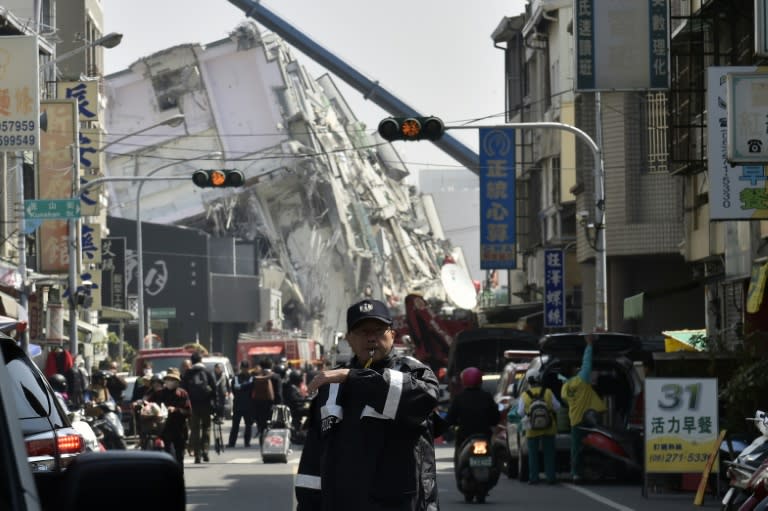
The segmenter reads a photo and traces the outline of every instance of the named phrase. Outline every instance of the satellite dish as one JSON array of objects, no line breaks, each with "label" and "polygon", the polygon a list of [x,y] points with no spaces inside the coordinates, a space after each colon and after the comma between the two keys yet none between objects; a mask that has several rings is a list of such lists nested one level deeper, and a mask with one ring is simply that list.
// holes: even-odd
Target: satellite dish
[{"label": "satellite dish", "polygon": [[441,271],[441,280],[447,296],[452,303],[459,308],[471,310],[477,305],[477,293],[474,285],[469,275],[465,270],[454,263],[443,264]]}]

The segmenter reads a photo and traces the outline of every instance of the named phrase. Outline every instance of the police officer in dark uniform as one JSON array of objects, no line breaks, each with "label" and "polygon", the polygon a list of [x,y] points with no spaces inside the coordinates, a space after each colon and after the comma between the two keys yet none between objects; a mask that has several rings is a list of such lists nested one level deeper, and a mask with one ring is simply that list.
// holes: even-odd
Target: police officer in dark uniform
[{"label": "police officer in dark uniform", "polygon": [[394,335],[391,316],[386,305],[378,300],[366,299],[351,306],[347,312],[347,339],[355,355],[347,366],[319,372],[308,387],[310,393],[318,391],[312,403],[308,435],[303,451],[296,480],[297,511],[357,511],[361,510],[434,511],[438,510],[434,446],[434,410],[437,405],[438,380],[429,368],[413,358],[397,356],[393,351]]}]

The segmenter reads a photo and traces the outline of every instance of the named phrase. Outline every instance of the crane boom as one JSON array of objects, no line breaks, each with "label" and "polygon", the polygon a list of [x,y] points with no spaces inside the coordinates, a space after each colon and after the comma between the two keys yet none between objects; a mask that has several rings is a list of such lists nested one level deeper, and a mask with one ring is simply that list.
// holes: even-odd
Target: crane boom
[{"label": "crane boom", "polygon": [[[244,12],[248,17],[252,18],[277,34],[318,63],[331,71],[352,87],[363,94],[364,98],[370,100],[393,116],[425,116],[380,85],[378,81],[373,81],[280,17],[256,0],[228,0]],[[433,142],[437,147],[476,174],[479,170],[479,157],[474,151],[446,132],[439,140]]]}]

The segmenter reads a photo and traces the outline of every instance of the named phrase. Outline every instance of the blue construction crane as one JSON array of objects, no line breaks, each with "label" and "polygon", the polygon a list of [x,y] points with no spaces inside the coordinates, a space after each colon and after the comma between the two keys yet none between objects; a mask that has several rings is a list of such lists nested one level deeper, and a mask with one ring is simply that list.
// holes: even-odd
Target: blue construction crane
[{"label": "blue construction crane", "polygon": [[[252,18],[280,36],[318,63],[334,73],[352,87],[362,93],[364,98],[373,102],[393,116],[425,117],[421,113],[398,98],[380,85],[377,81],[373,81],[304,34],[292,25],[255,0],[228,0],[243,11],[248,17]],[[475,174],[479,173],[479,157],[475,152],[446,132],[439,140],[432,142],[439,148]]]}]

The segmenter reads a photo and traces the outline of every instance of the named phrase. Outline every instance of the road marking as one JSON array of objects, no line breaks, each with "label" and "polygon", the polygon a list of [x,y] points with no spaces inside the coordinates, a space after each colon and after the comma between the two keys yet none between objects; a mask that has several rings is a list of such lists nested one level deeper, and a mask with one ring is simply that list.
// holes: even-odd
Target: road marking
[{"label": "road marking", "polygon": [[228,463],[233,464],[241,464],[256,463],[260,461],[260,459],[258,458],[235,458],[230,460],[229,459]]},{"label": "road marking", "polygon": [[594,500],[612,508],[618,511],[635,511],[634,509],[620,504],[613,501],[596,493],[579,486],[568,483],[564,483],[563,486],[580,493]]}]

